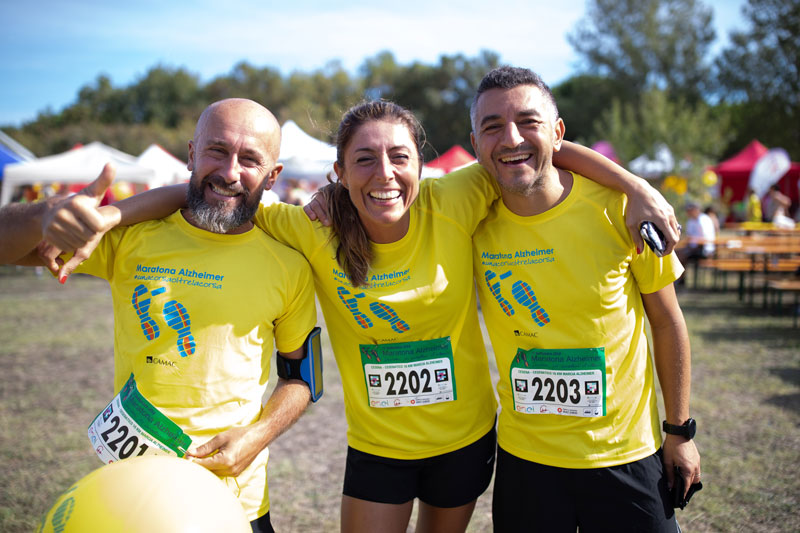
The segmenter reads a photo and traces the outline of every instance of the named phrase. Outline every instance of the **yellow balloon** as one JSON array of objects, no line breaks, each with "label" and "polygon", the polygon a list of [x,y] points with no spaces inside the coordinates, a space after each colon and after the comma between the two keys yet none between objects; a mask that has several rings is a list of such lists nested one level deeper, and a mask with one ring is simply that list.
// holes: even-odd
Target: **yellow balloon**
[{"label": "yellow balloon", "polygon": [[670,189],[674,191],[679,195],[684,195],[687,191],[687,182],[686,178],[680,176],[674,175],[670,175],[665,178],[663,187],[668,190]]},{"label": "yellow balloon", "polygon": [[204,468],[185,459],[166,456],[143,456],[127,459],[100,467],[77,482],[58,498],[43,519],[37,531],[41,533],[113,532],[124,533],[167,532],[174,533],[251,532],[250,524],[238,500],[219,478]]},{"label": "yellow balloon", "polygon": [[117,201],[127,198],[133,195],[134,191],[130,183],[126,182],[114,182],[111,187],[114,198]]},{"label": "yellow balloon", "polygon": [[704,172],[701,178],[704,185],[710,187],[714,185],[718,182],[718,178],[717,174],[713,171],[709,169]]}]

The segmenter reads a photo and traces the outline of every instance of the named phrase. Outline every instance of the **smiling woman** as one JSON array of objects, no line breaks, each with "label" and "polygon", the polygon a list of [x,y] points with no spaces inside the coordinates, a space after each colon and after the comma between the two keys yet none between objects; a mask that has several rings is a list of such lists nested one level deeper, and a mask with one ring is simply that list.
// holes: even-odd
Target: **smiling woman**
[{"label": "smiling woman", "polygon": [[371,121],[358,129],[347,144],[343,163],[335,162],[334,168],[339,180],[349,192],[350,200],[358,211],[360,219],[370,240],[377,243],[387,243],[397,241],[408,232],[409,217],[408,208],[416,199],[419,190],[420,168],[418,152],[415,142],[405,124],[386,121]]},{"label": "smiling woman", "polygon": [[488,487],[493,472],[495,403],[477,312],[470,259],[472,234],[498,193],[491,177],[479,165],[438,180],[419,180],[424,132],[413,114],[392,102],[376,101],[357,104],[344,115],[337,134],[337,160],[334,166],[338,181],[326,187],[332,229],[308,219],[301,208],[279,204],[259,210],[255,223],[280,241],[301,251],[311,264],[317,292],[342,378],[348,424],[348,452],[342,501],[342,531],[372,531],[376,522],[386,531],[406,531],[415,499],[419,501],[418,530],[464,532],[479,495]]}]

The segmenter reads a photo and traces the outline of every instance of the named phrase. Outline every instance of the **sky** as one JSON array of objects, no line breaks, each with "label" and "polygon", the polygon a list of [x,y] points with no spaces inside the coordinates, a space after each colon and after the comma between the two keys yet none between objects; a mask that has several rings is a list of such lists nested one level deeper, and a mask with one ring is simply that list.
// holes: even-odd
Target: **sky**
[{"label": "sky", "polygon": [[[124,87],[136,82],[153,66],[182,67],[199,77],[202,84],[229,72],[242,60],[258,68],[272,67],[287,75],[294,71],[312,72],[335,60],[354,75],[366,59],[388,49],[398,63],[405,65],[415,61],[435,65],[441,55],[463,54],[471,59],[486,49],[498,54],[502,63],[531,68],[553,87],[580,69],[580,59],[566,39],[585,14],[586,0],[463,0],[459,2],[438,2],[434,0],[404,0],[383,6],[373,0],[338,1],[304,0],[198,0],[193,2],[153,0],[114,2],[95,0],[47,0],[27,2],[0,0],[0,125],[18,126],[34,119],[40,111],[58,112],[76,101],[79,90],[104,73],[115,87]],[[718,49],[725,45],[730,30],[746,28],[740,9],[746,0],[700,0],[713,8]]]}]

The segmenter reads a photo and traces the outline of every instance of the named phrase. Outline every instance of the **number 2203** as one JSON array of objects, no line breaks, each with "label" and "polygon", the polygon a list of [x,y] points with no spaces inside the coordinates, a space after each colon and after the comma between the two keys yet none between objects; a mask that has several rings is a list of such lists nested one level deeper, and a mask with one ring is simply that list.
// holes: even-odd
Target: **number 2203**
[{"label": "number 2203", "polygon": [[[106,443],[110,449],[116,452],[119,444],[119,450],[118,454],[120,459],[124,459],[130,457],[134,452],[138,445],[139,449],[137,456],[143,455],[149,446],[145,443],[139,445],[139,438],[135,435],[128,436],[129,429],[126,425],[121,425],[121,420],[117,415],[111,418],[112,427],[101,433],[101,437]],[[113,440],[109,440],[111,434],[115,431],[119,432],[119,436]]]},{"label": "number 2203", "polygon": [[[557,396],[559,402],[564,403],[568,400],[574,404],[579,404],[581,397],[579,380],[575,379],[570,380],[569,383],[563,379],[554,380],[550,378],[543,379],[536,377],[531,380],[532,387],[534,391],[533,401],[543,401],[555,402]],[[542,395],[543,389],[547,389],[545,396]],[[569,395],[569,387],[572,391],[572,395]]]}]

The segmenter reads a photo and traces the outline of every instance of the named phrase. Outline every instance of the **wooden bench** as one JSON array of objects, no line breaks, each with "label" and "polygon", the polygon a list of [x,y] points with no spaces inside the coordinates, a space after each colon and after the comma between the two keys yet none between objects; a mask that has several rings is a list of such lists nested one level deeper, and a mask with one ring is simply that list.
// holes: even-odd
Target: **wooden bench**
[{"label": "wooden bench", "polygon": [[[797,272],[800,267],[800,257],[774,258],[763,258],[755,257],[747,258],[730,256],[726,257],[700,259],[695,268],[704,268],[712,271],[713,289],[718,289],[718,283],[721,278],[723,291],[727,289],[727,276],[730,272],[739,274],[739,299],[744,301],[746,292],[750,297],[751,304],[755,290],[755,281],[757,273],[763,275],[764,281],[762,286],[764,297],[764,304],[766,308],[767,288],[767,275],[772,274],[789,274]],[[697,287],[697,274],[695,270],[695,287]]]},{"label": "wooden bench", "polygon": [[770,293],[775,295],[776,299],[776,308],[781,309],[782,305],[782,295],[785,293],[794,293],[793,314],[793,325],[796,329],[798,325],[798,316],[800,313],[800,279],[794,278],[791,279],[767,280],[767,286]]}]

